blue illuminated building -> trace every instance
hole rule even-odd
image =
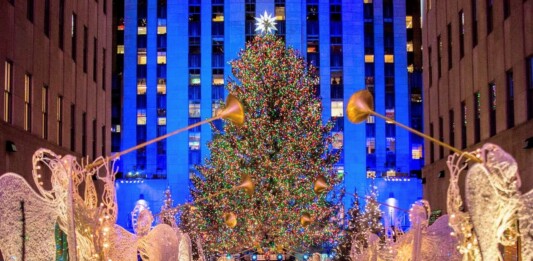
[[[379,201],[384,202],[393,192],[401,208],[408,209],[411,203],[423,195],[419,174],[423,160],[422,141],[396,126],[371,117],[364,124],[351,124],[344,115],[345,105],[352,94],[365,87],[374,94],[376,111],[419,129],[422,128],[422,112],[419,1],[365,0],[176,0],[125,0],[123,18],[117,21],[118,63],[124,63],[123,74],[115,80],[116,92],[122,91],[122,105],[115,103],[114,150],[125,149],[169,132],[211,117],[219,101],[224,99],[227,92],[224,88],[225,80],[232,73],[228,61],[237,58],[237,54],[254,35],[256,18],[265,11],[276,16],[279,36],[284,38],[288,46],[298,49],[307,60],[318,67],[320,76],[319,95],[323,102],[323,120],[336,119],[333,134],[337,138],[334,147],[343,149],[338,171],[344,172],[346,192],[351,193],[356,189],[361,196],[371,183],[377,186],[380,193]],[[156,213],[162,203],[163,189],[169,184],[176,203],[187,201],[190,172],[210,154],[206,144],[212,137],[210,125],[204,125],[121,157],[122,183],[118,182],[119,204],[122,208],[118,222],[123,223],[139,194],[143,193]],[[136,177],[143,177],[143,183],[129,183]],[[352,202],[348,195],[345,203]]]

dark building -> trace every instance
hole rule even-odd
[[[533,188],[533,142],[533,0],[520,1],[502,0],[503,1],[482,0],[436,1],[426,0],[424,3],[423,32],[424,74],[424,121],[426,133],[457,148],[471,151],[488,142],[499,145],[516,159],[522,182],[521,191],[526,192]],[[424,197],[428,199],[434,209],[446,210],[446,198],[448,183],[447,158],[450,152],[441,147],[426,142],[425,158],[427,163],[422,172],[426,182],[424,189]]]
[[[0,102],[0,173],[13,172],[25,176],[31,184],[32,155],[38,148],[48,148],[60,155],[69,154],[83,156],[93,159],[101,155],[110,155],[111,99],[112,13],[111,0],[30,0],[26,1],[10,0],[0,0],[0,63],[2,91]]]

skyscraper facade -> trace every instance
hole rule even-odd
[[[460,1],[424,1],[423,36],[424,64],[424,110],[426,133],[460,149],[472,151],[486,143],[492,143],[500,146],[517,160],[518,172],[522,175],[521,190],[525,192],[533,188],[533,180],[529,176],[533,171],[532,163],[533,156],[533,48],[533,1],[489,1],[464,0]],[[441,147],[426,143],[426,165],[423,170],[426,183],[424,187],[425,196],[431,203],[433,208],[446,209],[446,196],[449,176],[446,166],[446,159],[450,152]]]
[[[109,136],[111,99],[112,13],[111,0],[82,0],[78,1],[62,0],[22,1],[6,0],[0,2],[0,79],[2,86],[0,105],[0,175],[7,172],[14,172],[27,178],[32,184],[32,155],[38,148],[47,148],[60,155],[70,154],[77,156],[80,163],[82,156],[91,159],[111,153]]]
[[[124,62],[122,82],[123,88],[122,122],[113,127],[116,136],[120,135],[121,149],[125,149],[169,132],[211,117],[227,94],[224,85],[232,73],[228,61],[238,58],[238,53],[255,34],[255,18],[266,12],[276,16],[277,35],[286,41],[287,46],[297,49],[309,62],[317,67],[320,79],[317,94],[323,102],[323,119],[336,122],[332,134],[335,138],[334,149],[342,150],[338,171],[343,174],[346,191],[351,194],[357,188],[358,194],[364,194],[370,184],[377,186],[383,201],[392,193],[404,208],[422,195],[419,177],[423,154],[421,141],[394,125],[370,116],[365,124],[351,124],[345,116],[345,107],[350,96],[358,90],[366,88],[374,94],[376,111],[400,122],[422,129],[421,77],[419,1],[368,0],[362,1],[340,0],[321,1],[315,0],[181,0],[174,1],[157,0],[125,0],[124,15],[117,26],[119,56]],[[210,125],[204,125],[123,156],[121,160],[122,176],[127,180],[142,176],[144,184],[150,183],[170,186],[177,201],[182,203],[188,197],[189,175],[194,171],[194,165],[201,164],[209,155],[207,143],[212,137]],[[153,193],[143,184],[138,193]],[[219,129],[223,123],[219,121],[214,123]],[[121,183],[125,192],[128,183]],[[153,201],[161,198],[162,192]],[[124,206],[133,205],[124,201]]]

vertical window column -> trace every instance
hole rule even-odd
[[[513,74],[512,70],[510,70],[506,72],[506,77],[507,97],[507,128],[510,128],[514,127],[515,123],[514,110],[514,83]]]
[[[44,139],[48,139],[48,111],[49,107],[48,100],[48,87],[49,86],[45,85],[42,88],[41,98],[42,100],[41,112],[42,114],[42,138]]]
[[[58,96],[57,99],[57,106],[56,110],[57,110],[56,114],[57,130],[57,141],[59,146],[62,146],[63,142],[62,143],[63,137],[63,96]]]
[[[494,136],[496,133],[496,86],[494,82],[490,82],[488,86],[489,100],[488,107],[489,105],[489,112],[490,136]]]
[[[32,117],[32,103],[32,75],[30,74],[26,74],[25,76],[24,91],[24,130],[29,131],[31,131]]]
[[[13,85],[13,66],[12,62],[8,61],[5,62],[4,85],[4,108],[3,119],[5,122],[12,123],[12,95],[13,89],[12,91]]]

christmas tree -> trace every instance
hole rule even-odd
[[[366,203],[365,208],[365,212],[363,216],[363,221],[368,225],[369,232],[377,235],[384,241],[385,238],[384,227],[381,220],[383,214],[379,207],[381,206],[377,201],[378,192],[377,191],[377,187],[373,186],[370,186],[370,191],[367,195],[365,201]]]
[[[338,153],[332,152],[330,132],[333,126],[331,121],[324,125],[321,118],[322,108],[320,100],[315,96],[315,87],[318,83],[315,68],[307,68],[307,64],[294,49],[284,47],[285,43],[274,35],[257,35],[239,55],[239,59],[231,62],[233,75],[238,79],[229,81],[227,88],[244,105],[246,121],[242,127],[227,122],[223,132],[216,133],[208,146],[211,152],[210,157],[203,166],[198,166],[199,174],[192,178],[192,198],[198,199],[239,184],[242,175],[249,175],[256,185],[255,193],[249,196],[242,190],[218,196],[196,203],[194,211],[187,211],[182,214],[182,218],[195,225],[191,230],[204,239],[206,252],[235,253],[250,249],[260,252],[266,248],[273,252],[296,251],[334,241],[339,230],[336,222],[329,222],[339,209],[341,197],[336,191],[317,196],[313,191],[313,183],[319,176],[323,176],[331,188],[340,183],[341,177],[337,175],[333,166],[338,160]],[[237,225],[231,229],[225,225],[223,216],[230,211],[237,216]],[[300,217],[306,213],[314,219],[311,225],[305,227],[300,224]]]
[[[366,234],[368,230],[368,224],[363,221],[363,213],[361,213],[360,205],[358,195],[355,191],[353,200],[352,205],[348,211],[347,216],[348,223],[343,232],[344,235],[341,238],[336,248],[336,254],[335,256],[336,260],[350,260],[350,256],[352,251],[359,253],[365,248],[367,243]]]

